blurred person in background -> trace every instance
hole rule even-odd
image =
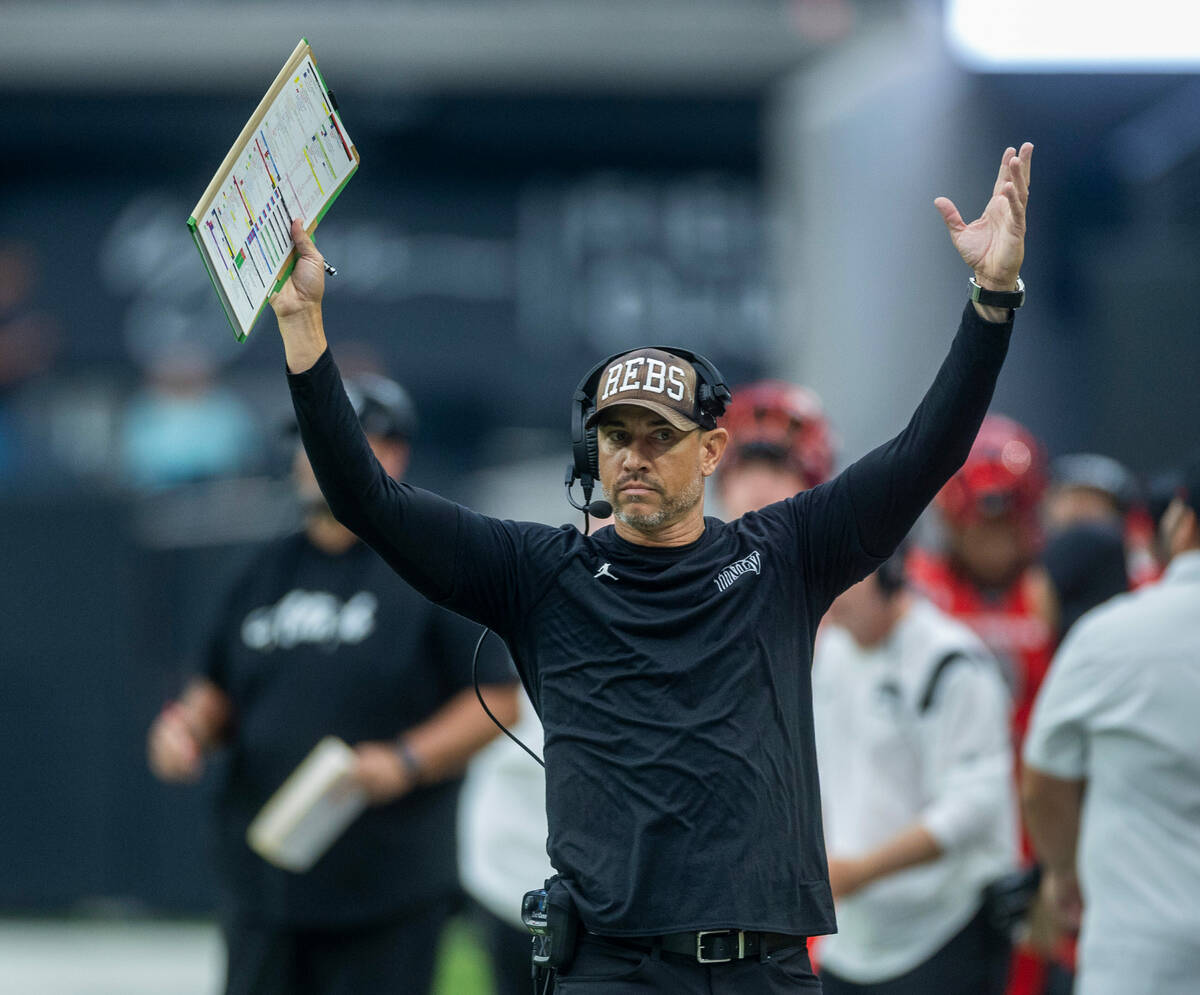
[[[1012,738],[1015,750],[1023,739],[1034,697],[1048,666],[1054,648],[1053,597],[1047,575],[1038,562],[1044,538],[1040,514],[1047,487],[1047,461],[1042,445],[1023,425],[1001,414],[986,416],[965,463],[934,499],[944,543],[940,549],[913,548],[907,571],[914,588],[950,615],[964,622],[978,634],[999,661],[1013,699]],[[1033,903],[1027,931],[1015,950],[1009,995],[1042,995],[1061,940],[1043,912],[1042,903]],[[1035,886],[1037,870],[1030,867],[1030,890]]]
[[[943,550],[914,549],[907,567],[913,586],[939,607],[973,628],[1000,661],[1015,701],[1014,728],[1018,742],[1022,736],[1033,700],[1052,653],[1052,633],[1045,620],[1045,577],[1036,564],[1044,539],[1039,515],[1047,484],[1047,468],[1043,447],[1026,428],[1006,416],[991,414],[986,416],[964,465],[939,492],[934,503],[944,535]]]
[[[732,519],[825,482],[832,475],[834,454],[833,436],[819,397],[809,388],[774,380],[763,380],[739,387],[720,423],[729,432],[730,440],[716,475],[718,497],[728,519]]]
[[[295,446],[293,473],[305,516],[303,532],[272,543],[257,556],[231,591],[209,639],[198,674],[152,724],[147,745],[151,769],[166,782],[190,782],[201,776],[209,752],[224,750],[216,810],[222,925],[228,953],[226,995],[368,995],[428,991],[441,930],[457,891],[455,827],[458,780],[469,758],[498,732],[476,701],[470,665],[479,628],[429,603],[405,584],[372,551],[333,519],[300,446]],[[321,738],[331,733],[356,746],[357,778],[373,804],[306,874],[274,868],[249,848],[244,834],[257,812]],[[406,393],[390,379],[363,375],[348,384],[355,410],[377,459],[393,478],[404,476],[416,417]],[[487,702],[503,722],[516,718],[516,685],[510,662],[494,640],[482,653],[478,670]]]
[[[1051,465],[1051,481],[1045,504],[1045,519],[1048,530],[1057,531],[1082,521],[1121,523],[1138,498],[1138,484],[1132,473],[1115,459],[1097,453],[1073,453],[1055,458]]]
[[[1200,459],[1198,455],[1183,474],[1182,483],[1160,526],[1170,561],[1162,582],[1116,598],[1080,620],[1058,652],[1038,696],[1024,747],[1023,800],[1028,829],[1045,870],[1054,910],[1067,927],[1081,926],[1076,994],[1091,995],[1143,992],[1159,995],[1193,995],[1200,975],[1200,721]]]
[[[1121,532],[1106,523],[1085,521],[1070,525],[1049,536],[1041,560],[1049,584],[1045,607],[1047,619],[1054,633],[1054,645],[1060,644],[1072,627],[1085,613],[1130,588],[1125,544]]]
[[[232,390],[215,380],[216,362],[203,346],[186,342],[174,342],[151,359],[145,373],[145,383],[129,400],[121,423],[120,448],[123,478],[136,489],[152,491],[207,479],[234,476],[251,468],[261,455],[261,430],[249,406]]]
[[[12,409],[11,400],[21,386],[50,367],[59,348],[61,333],[57,320],[37,309],[34,303],[34,295],[40,279],[40,270],[36,251],[31,244],[7,240],[0,243],[0,482],[31,468],[21,420]]]
[[[1159,573],[1165,569],[1171,559],[1171,555],[1162,526],[1165,515],[1182,485],[1178,468],[1151,474],[1145,485],[1146,505],[1147,514],[1153,526],[1154,538],[1152,549]]]
[[[1051,465],[1051,483],[1045,504],[1046,529],[1052,536],[1079,526],[1091,526],[1096,529],[1106,528],[1115,531],[1125,547],[1127,579],[1135,587],[1156,579],[1162,573],[1154,553],[1154,523],[1143,500],[1142,489],[1135,475],[1117,460],[1098,453],[1073,453],[1056,458]]]
[[[555,873],[547,853],[546,787],[544,769],[507,737],[500,737],[473,759],[463,786],[459,818],[459,867],[462,886],[475,903],[475,916],[491,964],[495,995],[529,995],[532,989],[530,932],[522,920],[519,897],[534,883],[546,880]],[[519,694],[520,719],[512,731],[528,748],[540,754],[543,747],[543,729],[526,694]]]
[[[840,595],[828,610],[814,653],[813,698],[826,847],[839,931],[821,943],[821,975],[826,995],[1001,995],[1007,983],[1011,942],[1008,933],[995,925],[984,895],[990,885],[1014,871],[1017,861],[1017,816],[1009,717],[1011,702],[995,659],[975,633],[906,587],[902,554],[896,554],[879,569]]]

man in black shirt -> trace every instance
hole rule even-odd
[[[976,282],[948,357],[906,429],[831,481],[726,524],[703,515],[703,481],[719,463],[729,435],[715,424],[711,387],[692,364],[673,354],[643,349],[615,358],[600,374],[594,397],[598,477],[614,510],[615,524],[587,537],[576,530],[495,520],[388,478],[373,459],[348,404],[323,333],[323,261],[297,221],[291,230],[301,255],[287,285],[272,299],[283,339],[301,437],[334,514],[426,596],[497,631],[506,642],[545,728],[549,854],[583,926],[576,959],[559,979],[560,992],[777,992],[820,989],[808,963],[803,938],[835,929],[822,836],[809,673],[816,624],[835,596],[885,561],[933,496],[965,458],[991,397],[1018,304],[1032,145],[1006,150],[984,215],[968,226],[945,197],[935,202]]]
[[[304,531],[263,548],[229,593],[198,670],[178,702],[169,705],[150,728],[149,757],[153,771],[166,781],[188,781],[200,776],[208,750],[223,746],[216,819],[222,922],[228,953],[226,995],[382,995],[429,990],[439,936],[457,888],[455,825],[458,779],[469,757],[497,733],[476,702],[470,665],[479,628],[426,601],[331,516],[301,449],[297,447],[294,475],[306,513]],[[374,803],[307,872],[295,874],[270,865],[247,846],[246,829],[261,807],[321,738],[331,733],[356,746],[358,780]],[[413,423],[411,405],[401,388],[385,378],[363,375],[350,385],[357,417],[384,472],[398,479],[404,473]],[[491,639],[479,662],[485,695],[494,711],[511,721],[516,717],[516,685],[509,662]]]

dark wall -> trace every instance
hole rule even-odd
[[[1040,285],[1022,316],[995,403],[1024,421],[1045,440],[1052,453],[1091,451],[1111,455],[1143,475],[1177,465],[1200,440],[1200,320],[1191,299],[1200,215],[1200,78],[1167,74],[1103,75],[992,76],[979,81],[980,115],[995,124],[997,134],[1030,138],[1036,145],[1026,269]]]
[[[327,314],[340,359],[385,366],[412,390],[439,460],[425,468],[443,482],[473,462],[491,425],[560,428],[572,388],[583,369],[609,352],[649,340],[713,350],[735,380],[758,373],[771,317],[762,261],[766,241],[759,178],[759,100],[721,100],[441,99],[339,93],[345,123],[362,156],[362,166],[318,230],[317,241],[340,271],[327,288]],[[244,346],[234,343],[185,227],[186,217],[253,106],[253,100],[21,94],[6,102],[6,127],[0,130],[0,248],[13,247],[39,268],[39,283],[21,307],[53,326],[55,345],[39,376],[6,378],[0,329],[0,489],[13,474],[57,484],[46,462],[79,463],[47,429],[65,403],[70,412],[59,419],[92,431],[91,469],[104,476],[102,416],[77,410],[85,381],[116,426],[123,402],[162,361],[199,353],[270,424],[287,406],[272,315],[264,315]],[[26,423],[5,473],[5,407],[11,420]]]
[[[0,825],[0,850],[9,856],[0,884],[0,910],[65,910],[113,901],[188,911],[206,907],[210,898],[206,858],[206,786],[167,789],[153,780],[145,764],[145,733],[154,714],[178,690],[218,596],[247,551],[240,546],[150,550],[137,540],[136,504],[83,493],[69,498],[0,502],[0,546],[5,554],[0,586],[5,621],[0,630],[0,796],[5,800]]]

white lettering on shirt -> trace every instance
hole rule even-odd
[[[344,602],[328,592],[314,592],[297,589],[287,593],[274,605],[253,609],[244,619],[241,628],[242,640],[248,648],[264,652],[279,649],[289,649],[301,644],[312,644],[334,649],[343,644],[359,644],[375,631],[378,602],[375,595],[366,591],[360,591]]]
[[[748,573],[752,573],[757,575],[761,573],[761,556],[759,551],[755,550],[747,556],[731,564],[722,570],[714,580],[721,592],[725,591],[741,576]]]

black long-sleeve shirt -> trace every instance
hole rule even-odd
[[[1007,349],[1012,324],[988,324],[968,305],[948,356],[905,430],[827,483],[729,523],[706,517],[703,536],[688,546],[663,548],[630,544],[608,526],[587,537],[575,530],[493,519],[387,477],[371,455],[328,351],[308,372],[288,377],[302,437],[321,487],[335,514],[424,595],[492,628],[504,638],[544,725],[550,856],[591,930],[619,936],[726,927],[816,935],[835,929],[822,834],[811,703],[810,666],[816,626],[834,597],[888,557],[944,482],[963,463],[984,415]]]

